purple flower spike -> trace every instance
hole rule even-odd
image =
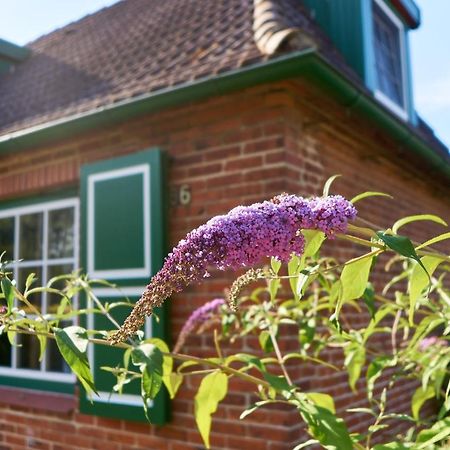
[[[356,210],[352,204],[340,195],[307,199],[294,195],[282,194],[269,201],[234,208],[228,214],[214,217],[205,224],[190,232],[173,250],[167,257],[162,268],[153,278],[120,330],[110,339],[114,343],[120,342],[133,335],[143,324],[146,316],[151,315],[154,308],[160,306],[171,294],[179,292],[187,286],[209,275],[208,267],[215,267],[219,269],[250,267],[256,265],[268,257],[275,257],[282,261],[288,261],[292,253],[301,255],[304,249],[304,237],[297,232],[301,229],[315,229],[323,231],[328,237],[345,232],[348,221],[355,218]]]
[[[193,329],[210,319],[212,315],[218,311],[220,307],[225,304],[225,300],[221,298],[218,298],[206,303],[200,307],[194,310],[185,323],[180,333],[174,348],[174,352],[178,352],[183,345],[186,339]]]

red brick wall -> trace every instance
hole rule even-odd
[[[374,199],[361,203],[360,212],[366,218],[384,227],[403,215],[425,212],[439,214],[445,218],[446,210],[444,183],[429,179],[421,168],[409,164],[395,144],[370,124],[351,116],[341,107],[308,86],[292,82],[254,88],[236,94],[166,111],[62,141],[55,145],[37,147],[20,153],[0,156],[0,200],[36,195],[79,184],[79,168],[83,164],[156,146],[164,148],[170,156],[169,184],[172,188],[185,183],[191,187],[192,201],[189,206],[177,206],[170,211],[169,239],[173,245],[190,230],[213,215],[225,212],[239,203],[246,204],[268,198],[282,191],[311,195],[319,192],[325,179],[338,172],[344,176],[337,181],[333,190],[350,197],[364,190],[378,190],[395,194],[396,200]],[[4,400],[0,410],[0,448],[11,449],[37,448],[44,449],[161,449],[174,450],[203,448],[193,418],[193,398],[198,380],[189,379],[172,405],[173,420],[163,428],[123,421],[110,420],[80,415],[74,406],[57,413],[37,402],[34,407],[13,405]],[[214,417],[211,440],[214,449],[285,450],[304,439],[297,412],[280,408],[261,411],[242,421],[236,419],[252,398],[245,384],[235,381],[231,392]],[[232,274],[217,273],[200,286],[188,290],[172,299],[172,333],[175,338],[184,321],[193,308],[221,294],[232,278]],[[301,365],[294,369],[296,377],[316,388],[331,388],[341,409],[355,404],[342,374],[334,378],[325,368],[313,369]],[[189,340],[185,352],[207,353],[210,348],[208,336],[196,336]],[[424,223],[410,228],[416,239],[426,239],[435,229]],[[342,259],[350,255],[356,250],[336,242],[331,244],[334,253]],[[366,426],[360,416],[351,423],[352,427]],[[405,402],[404,390],[398,389],[398,402]],[[253,345],[250,338],[245,344]]]

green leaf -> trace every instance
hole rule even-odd
[[[367,257],[350,263],[345,265],[344,269],[342,271],[340,279],[341,285],[338,302],[336,308],[337,317],[344,302],[345,302],[360,298],[366,290],[373,258],[374,257]]]
[[[404,450],[413,449],[412,445],[399,443],[400,442],[393,442],[389,443],[383,444],[378,444],[374,446],[372,450]]]
[[[289,384],[285,377],[280,375],[281,376],[271,374],[267,371],[263,371],[262,374],[264,378],[271,386],[277,392],[289,391],[293,388]]]
[[[271,403],[275,403],[274,402],[273,400],[265,400],[257,402],[256,403],[242,412],[240,416],[240,420],[244,419],[255,411],[260,407],[267,404]]]
[[[224,373],[218,372],[214,372],[203,378],[198,391],[195,397],[195,419],[206,448],[210,449],[210,443],[209,439],[212,417],[211,419],[212,414],[216,412],[219,403],[226,395],[228,388],[228,378]]]
[[[416,247],[416,250],[429,246],[435,243],[439,242],[443,240],[450,239],[450,232],[448,232],[443,234],[442,234],[431,239]]]
[[[392,199],[393,197],[390,195],[385,193],[373,191],[367,191],[356,196],[351,199],[350,202],[354,204],[359,201],[365,198],[369,197],[378,196],[382,196],[387,197]]]
[[[274,279],[270,279],[268,283],[268,288],[271,302],[275,302],[274,301],[276,298],[277,293],[281,285],[281,280],[278,278],[272,278]]]
[[[1,286],[3,294],[5,298],[7,306],[7,314],[10,314],[14,305],[14,288],[11,282],[8,278],[2,278],[1,282]]]
[[[313,404],[309,401],[298,401],[298,407],[303,420],[307,423],[309,433],[313,438],[317,439],[324,448],[330,450],[352,450],[353,446],[352,441],[347,428],[343,420],[337,417],[327,409]]]
[[[416,446],[417,450],[424,449],[431,445],[436,443],[450,436],[450,418],[447,417],[435,423],[431,428],[420,431],[417,438],[416,443],[421,445]]]
[[[375,292],[373,287],[369,282],[363,294],[363,300],[369,312],[371,318],[373,319],[376,311],[375,302]]]
[[[168,377],[163,377],[163,381],[169,393],[171,399],[175,398],[175,396],[177,392],[183,381],[183,377],[181,374],[177,373],[173,372],[175,373],[170,373]]]
[[[156,338],[145,339],[145,343],[149,343],[155,345],[162,353],[166,353],[163,356],[163,375],[162,380],[172,398],[174,397],[176,392],[181,384],[182,380],[178,375],[174,377],[172,373],[173,365],[173,358],[167,354],[170,352],[168,346],[163,340]]]
[[[87,356],[88,334],[84,328],[77,326],[72,326],[62,329],[58,329],[54,332],[57,345],[61,354],[66,362],[82,384],[88,394],[97,393],[95,387]]]
[[[277,275],[281,267],[282,263],[277,258],[273,257],[271,257],[271,267],[276,276]]]
[[[30,273],[27,277],[25,284],[25,291],[28,291],[31,286],[37,279],[35,273]]]
[[[299,273],[301,269],[300,265],[301,261],[301,259],[296,255],[292,255],[290,260],[288,264],[288,267],[289,281],[291,289],[294,295],[295,300],[297,301],[299,300],[296,289],[298,277],[297,279],[296,277]]]
[[[143,343],[132,350],[131,355],[133,364],[139,368],[142,374],[141,393],[144,400],[144,404],[147,405],[149,400],[155,398],[160,389],[162,384],[163,366],[163,356],[159,348],[155,344],[149,343]]]
[[[311,393],[306,393],[307,398],[312,401],[315,405],[326,409],[330,411],[331,413],[335,414],[336,412],[334,401],[333,397],[328,394],[315,392],[309,392]]]
[[[432,221],[438,223],[442,225],[447,226],[447,224],[444,220],[439,217],[435,215],[427,214],[424,214],[420,215],[414,215],[405,217],[395,222],[392,228],[393,233],[397,234],[398,230],[403,226],[409,223],[417,221]]]
[[[37,337],[40,344],[40,350],[39,361],[42,361],[45,355],[45,352],[47,344],[47,337],[44,333],[48,331],[46,324],[40,323],[35,323],[35,330],[39,332],[36,336]]]
[[[381,356],[376,358],[369,364],[366,375],[367,389],[367,395],[370,402],[373,397],[373,392],[376,380],[381,376],[383,370],[387,367],[392,367],[396,364],[396,360],[388,356]]]
[[[314,265],[316,266],[309,267],[301,271],[301,272],[297,280],[296,289],[296,294],[298,299],[301,299],[306,289],[314,280],[317,276],[317,274],[312,274],[320,265]]]
[[[316,327],[316,319],[314,318],[310,318],[307,322],[303,322],[299,329],[298,335],[299,341],[299,343],[303,346],[304,346],[311,343],[315,335]]]
[[[393,236],[393,235],[386,234],[383,232],[377,232],[376,235],[390,248],[399,254],[408,258],[416,260],[426,273],[426,270],[417,254],[413,245],[409,238],[405,236],[397,235]]]
[[[344,364],[347,368],[349,379],[349,385],[354,392],[356,389],[356,384],[360,377],[361,371],[365,363],[366,356],[365,347],[356,342],[354,342],[345,348],[345,354],[346,356]]]
[[[421,385],[415,392],[412,398],[411,407],[413,417],[417,420],[419,419],[420,410],[424,403],[429,399],[435,397],[435,393],[433,387],[429,386],[424,390]]]
[[[422,292],[430,284],[430,278],[438,266],[442,261],[441,259],[430,256],[425,256],[421,258],[421,266],[418,265],[414,267],[410,278],[409,287],[409,298],[410,302],[409,313],[409,321],[412,326],[414,313],[416,304]],[[424,270],[421,270],[423,266]]]
[[[372,415],[373,417],[377,417],[377,415],[372,409],[368,408],[360,407],[355,407],[357,408],[352,408],[346,409],[347,412],[356,413],[360,414],[360,413]]]
[[[389,314],[394,314],[395,310],[391,304],[387,304],[382,307],[375,313],[374,318],[370,321],[363,334],[363,343],[364,345],[371,336],[379,323]]]
[[[332,176],[325,182],[323,190],[323,195],[324,197],[329,195],[329,191],[331,186],[335,179],[341,176],[340,174],[337,174]]]
[[[301,450],[305,448],[311,446],[309,445],[317,444],[320,442],[315,439],[311,439],[305,442],[300,444],[293,448],[293,450]]]
[[[410,341],[407,348],[407,351],[410,351],[412,347],[414,347],[420,339],[427,335],[434,329],[440,325],[446,322],[444,318],[437,314],[432,314],[432,315],[424,317],[421,321],[417,327],[412,339]]]
[[[262,330],[258,337],[259,341],[261,347],[264,352],[268,353],[272,352],[274,348],[272,342],[271,337],[269,331],[265,330]]]
[[[302,230],[301,232],[305,238],[305,246],[304,251],[301,258],[312,257],[318,252],[326,237],[324,233],[320,231],[316,230]]]

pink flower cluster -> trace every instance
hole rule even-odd
[[[177,341],[174,348],[174,352],[178,352],[183,345],[186,339],[191,332],[197,327],[205,323],[213,315],[218,312],[220,307],[225,304],[225,300],[221,298],[218,298],[206,303],[200,307],[194,310],[185,323],[180,333]]]
[[[354,219],[357,212],[351,203],[340,195],[307,199],[294,195],[282,194],[270,200],[248,206],[239,206],[231,210],[228,214],[214,217],[205,224],[190,232],[173,250],[167,257],[162,268],[152,279],[132,313],[118,333],[111,340],[117,342],[131,336],[143,323],[144,317],[150,315],[155,307],[160,306],[166,298],[208,275],[208,267],[215,267],[221,270],[229,268],[251,267],[261,262],[264,258],[275,257],[282,261],[288,261],[292,253],[301,255],[304,248],[304,239],[299,229],[315,229],[323,231],[328,237],[345,232],[348,221]]]
[[[445,347],[448,346],[448,341],[444,339],[440,338],[436,336],[428,336],[430,337],[423,338],[419,343],[418,347],[420,351],[425,351],[429,348],[433,346]]]

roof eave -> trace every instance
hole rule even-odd
[[[0,153],[18,151],[68,138],[82,132],[109,125],[141,115],[158,111],[163,109],[246,88],[256,84],[268,83],[301,76],[323,87],[343,106],[371,120],[395,139],[399,145],[410,149],[421,157],[426,159],[431,169],[450,178],[450,165],[449,160],[439,154],[412,129],[377,102],[373,97],[326,61],[312,48],[299,52],[293,53],[236,70],[140,96],[100,108],[8,134],[0,136]]]
[[[19,62],[23,61],[28,57],[30,53],[29,49],[25,47],[19,46],[10,42],[0,38],[0,60],[2,57],[13,62]]]
[[[421,13],[419,8],[414,0],[390,0],[394,6],[404,19],[408,25],[411,29],[415,29],[419,27],[421,23]]]

